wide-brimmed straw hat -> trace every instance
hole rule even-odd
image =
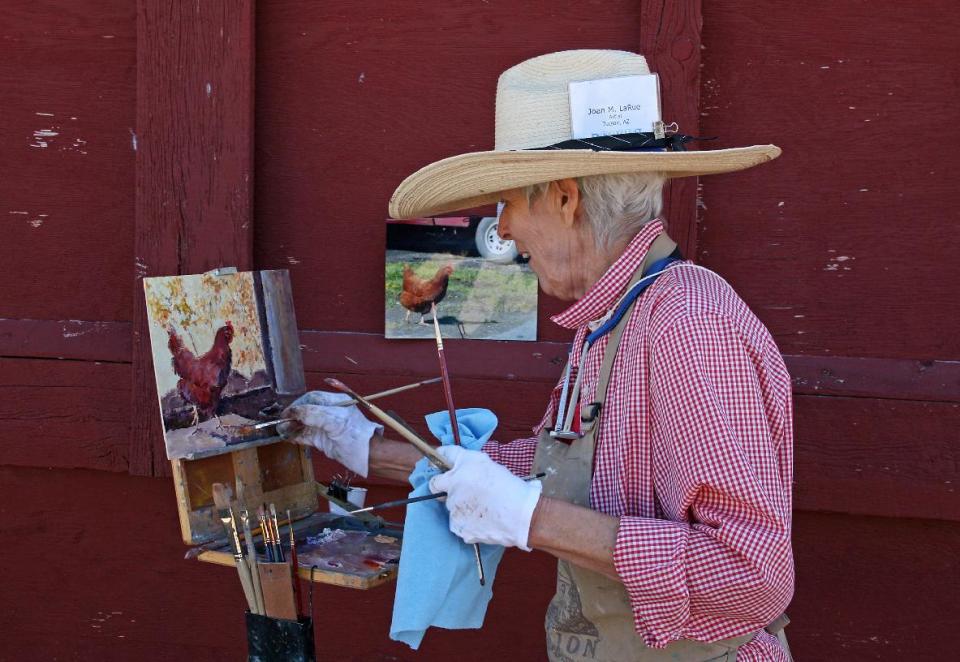
[[[423,217],[495,203],[503,191],[559,179],[616,173],[657,172],[668,178],[716,174],[746,169],[778,157],[781,150],[773,144],[725,149],[685,151],[682,144],[692,138],[678,133],[664,137],[657,133],[620,134],[606,139],[572,140],[569,83],[651,74],[644,57],[633,52],[605,50],[574,50],[548,54],[527,60],[505,71],[498,80],[496,101],[495,148],[491,151],[473,152],[450,157],[427,165],[403,180],[390,199],[389,212],[396,219]]]

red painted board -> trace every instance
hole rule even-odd
[[[956,360],[960,354],[960,334],[952,332],[960,315],[956,285],[960,278],[960,235],[955,230],[960,214],[953,202],[956,149],[960,136],[955,109],[960,99],[954,68],[948,64],[960,58],[960,6],[948,0],[937,0],[923,4],[839,2],[823,3],[704,3],[701,133],[719,136],[717,147],[773,142],[785,150],[779,160],[748,172],[702,178],[704,208],[700,222],[699,260],[728,278],[770,328],[784,353]]]
[[[810,395],[833,395],[891,399],[960,402],[960,362],[809,355],[786,355],[784,359],[793,379],[794,393]],[[130,323],[74,320],[22,320],[0,319],[0,356],[30,358],[57,358],[125,363],[131,360]],[[428,341],[411,342],[386,340],[380,334],[327,332],[303,329],[299,334],[307,371],[352,374],[373,373],[411,379],[430,376],[435,354],[434,345]],[[515,381],[555,382],[559,377],[568,347],[566,343],[548,342],[534,343],[448,340],[445,345],[451,368],[458,377]]]
[[[700,0],[676,0],[672,2],[641,2],[639,17],[641,37],[637,50],[646,56],[650,69],[658,74],[661,88],[663,121],[667,124],[676,123],[680,133],[699,136],[699,109],[702,12]],[[686,256],[692,256],[696,254],[697,178],[669,179],[663,191],[668,231]],[[696,150],[698,146],[696,142],[687,145],[690,151]]]
[[[903,517],[939,518],[960,521],[960,404],[855,398],[800,396],[795,399],[795,449],[796,507],[802,509]]]
[[[287,0],[258,6],[256,239],[255,252],[257,265],[290,266],[300,328],[382,333],[384,219],[389,196],[403,178],[428,162],[459,153],[492,148],[496,78],[503,70],[527,58],[552,51],[577,48],[617,48],[635,51],[642,42],[638,3],[624,0],[582,2],[573,9],[541,0],[530,2],[439,3],[422,0],[402,3],[303,2]],[[564,339],[568,333],[548,323],[546,316],[563,306],[553,300],[540,304],[541,339]]]
[[[156,398],[142,284],[142,277],[198,273],[226,265],[249,271],[252,265],[253,87],[254,25],[252,0],[237,2],[221,0],[192,3],[170,3],[157,0],[140,0],[137,7],[137,115],[136,206],[134,247],[138,270],[131,286],[133,302],[133,378],[131,402],[130,465],[132,473],[169,475],[160,422],[154,413]]]
[[[127,471],[130,369],[129,364],[104,364],[75,361],[10,359],[0,358],[0,464],[42,467],[79,467],[115,471]]]
[[[228,568],[184,560],[173,493],[169,480],[100,472],[0,467],[0,488],[5,496],[4,531],[14,531],[20,544],[0,546],[0,563],[20,570],[5,575],[5,593],[17,599],[0,601],[0,616],[6,624],[0,659],[197,660],[241,659],[245,654],[242,593],[234,573]],[[960,578],[956,549],[960,546],[960,523],[799,513],[793,522],[797,585],[788,634],[797,660],[943,659],[943,653],[960,647],[960,631],[950,626]],[[553,590],[555,564],[545,554],[508,551],[501,565],[485,626],[477,631],[431,631],[418,653],[387,639],[394,588],[390,585],[366,592],[319,585],[314,594],[318,659],[431,661],[436,660],[543,659],[543,615]],[[371,498],[384,501],[402,492],[377,487]]]
[[[127,284],[133,271],[132,243],[135,80],[135,4],[120,0],[55,0],[39,3],[28,0],[5,0],[0,21],[0,80],[3,86],[0,107],[0,304],[0,318],[130,320],[131,304]]]
[[[131,324],[127,322],[107,322],[70,319],[53,320],[7,319],[0,318],[0,357],[47,358],[124,363],[129,363],[131,359]]]

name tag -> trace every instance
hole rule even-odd
[[[661,119],[658,75],[646,75],[630,76],[569,83],[569,96],[571,117],[572,137],[577,139],[636,132],[649,132],[653,130],[653,124]]]

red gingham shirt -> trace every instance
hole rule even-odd
[[[727,283],[715,274],[686,263],[673,265],[640,296],[630,316],[613,367],[598,431],[590,498],[592,509],[621,518],[612,561],[631,599],[636,630],[649,647],[660,648],[677,639],[714,641],[761,630],[738,654],[738,660],[788,660],[777,639],[761,629],[781,614],[792,597],[794,573],[791,545],[792,425],[791,381],[771,335]],[[664,231],[661,221],[648,223],[597,283],[578,301],[552,321],[576,331],[572,356],[579,357],[591,322],[601,318],[616,304],[654,239]],[[537,436],[504,444],[488,441],[483,450],[518,476],[531,473]],[[581,403],[592,403],[607,340],[605,335],[590,348],[584,370]],[[562,384],[557,384],[536,434],[555,416]]]

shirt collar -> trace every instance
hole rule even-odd
[[[590,321],[603,316],[616,302],[643,261],[652,243],[664,230],[662,221],[657,219],[646,224],[631,241],[621,256],[613,263],[599,280],[589,289],[585,295],[565,310],[550,319],[557,324],[568,329],[575,329]]]

